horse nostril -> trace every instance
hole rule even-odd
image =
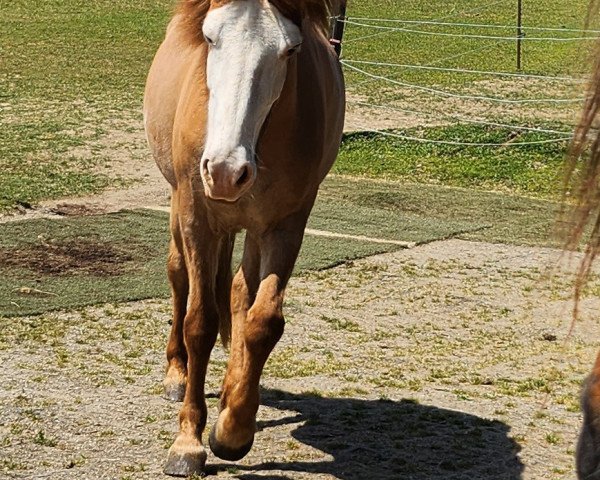
[[[244,168],[242,173],[236,182],[236,185],[241,187],[247,181],[249,177],[249,169],[246,165]]]
[[[202,173],[206,176],[210,176],[208,165],[210,160],[208,159],[203,159],[201,163],[201,167]]]

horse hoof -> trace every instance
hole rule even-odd
[[[216,425],[214,425],[211,430],[209,438],[209,444],[212,452],[220,459],[230,461],[238,461],[245,457],[252,448],[254,437],[245,445],[239,448],[233,449],[224,445],[217,440],[216,435]]]
[[[206,463],[207,455],[203,446],[199,444],[191,446],[179,447],[177,440],[169,451],[167,461],[163,471],[166,475],[178,477],[188,477],[194,474],[202,474],[204,467]]]
[[[183,369],[175,363],[168,367],[167,373],[163,381],[164,391],[164,397],[169,400],[175,402],[180,402],[184,400],[187,380]]]
[[[164,398],[170,401],[175,402],[181,402],[184,400],[186,389],[186,383],[171,383],[164,381]]]

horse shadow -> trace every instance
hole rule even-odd
[[[291,434],[295,440],[328,454],[329,459],[324,461],[265,462],[253,465],[236,465],[237,478],[245,480],[286,480],[291,478],[279,472],[293,472],[309,474],[327,474],[339,480],[389,479],[436,480],[462,479],[474,480],[481,479],[512,480],[521,479],[524,467],[518,456],[521,446],[508,436],[510,427],[499,421],[486,419],[460,412],[420,404],[414,401],[365,400],[348,398],[325,398],[308,394],[293,394],[275,390],[263,390],[261,404],[291,413],[280,420],[258,422],[259,431],[285,424],[298,424]],[[215,472],[231,468],[232,464],[218,464],[211,467]],[[263,476],[267,471],[274,471],[272,475]]]

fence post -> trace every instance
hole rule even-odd
[[[338,15],[335,20],[331,42],[333,45],[336,53],[338,57],[340,57],[342,48],[342,41],[344,33],[345,22],[346,18],[346,10],[347,0],[341,0],[339,6],[339,10]]]
[[[522,40],[523,36],[522,21],[522,0],[517,0],[517,70],[521,72],[522,66]]]

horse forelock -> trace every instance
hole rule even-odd
[[[329,29],[329,17],[332,13],[334,0],[269,0],[282,14],[300,26],[304,19],[314,22],[325,34]]]
[[[329,17],[342,0],[267,0],[273,5],[287,18],[300,26],[305,19],[314,23],[326,35],[329,29]],[[218,8],[234,1],[259,1],[257,0],[180,0],[176,8],[176,13],[182,17],[182,24],[191,43],[203,43],[202,26],[208,12],[213,8]]]

